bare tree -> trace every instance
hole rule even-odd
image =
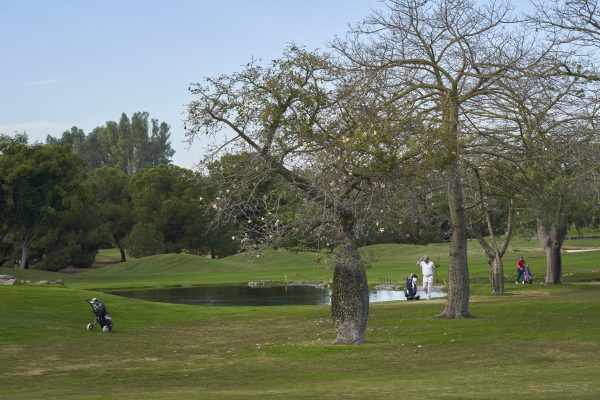
[[[470,229],[477,239],[488,259],[490,287],[492,294],[500,295],[504,293],[504,277],[503,258],[512,237],[515,200],[501,188],[497,188],[492,182],[497,182],[497,179],[492,179],[489,175],[496,175],[496,170],[482,163],[478,165],[471,165],[471,183],[467,185],[467,198],[472,197],[474,204],[468,211]],[[497,236],[496,231],[498,227],[494,215],[506,213],[506,218],[499,219],[507,225],[501,242],[501,238]],[[487,232],[488,238],[483,234]]]
[[[362,24],[354,29],[354,34],[346,41],[338,41],[336,46],[351,62],[373,74],[372,85],[384,103],[395,106],[398,110],[417,117],[427,128],[427,133],[413,138],[412,145],[429,164],[428,174],[436,170],[445,181],[452,229],[450,253],[448,298],[445,309],[438,317],[445,318],[461,318],[469,316],[469,281],[464,200],[462,179],[466,149],[478,139],[469,128],[466,119],[468,111],[465,105],[494,90],[495,83],[523,54],[522,49],[507,47],[507,43],[512,43],[511,33],[504,25],[510,21],[510,8],[507,3],[482,3],[466,0],[389,0],[385,11],[375,13]]]
[[[600,47],[600,10],[598,6],[597,0],[547,0],[543,1],[534,1],[535,11],[528,19],[534,24],[543,29],[558,42],[565,44],[571,44],[594,51]]]
[[[491,104],[479,111],[478,116],[486,119],[490,134],[483,132],[481,136],[486,145],[488,157],[502,163],[505,167],[500,173],[504,173],[506,183],[535,220],[539,239],[546,253],[547,259],[546,283],[560,283],[562,279],[562,264],[560,251],[568,229],[569,217],[578,201],[573,195],[584,178],[597,168],[597,164],[590,155],[598,138],[595,129],[597,124],[598,106],[596,91],[590,81],[569,73],[565,68],[569,63],[555,42],[548,48],[552,51],[534,54],[526,65],[515,66],[510,75],[498,81],[499,90],[495,93]]]

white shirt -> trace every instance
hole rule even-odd
[[[418,264],[421,266],[423,276],[428,276],[433,275],[433,273],[434,263],[431,261],[428,262],[422,261]]]

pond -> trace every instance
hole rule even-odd
[[[310,286],[285,286],[262,287],[236,286],[207,286],[126,290],[118,290],[108,292],[115,295],[157,302],[199,305],[230,306],[266,306],[289,305],[307,305],[330,304],[331,290]],[[406,300],[403,292],[391,290],[373,290],[369,292],[369,302],[376,302]],[[431,297],[444,297],[445,293],[434,291]],[[417,293],[424,298],[424,293]]]

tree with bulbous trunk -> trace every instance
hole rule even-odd
[[[324,242],[336,247],[332,300],[332,316],[336,331],[335,344],[359,344],[364,342],[369,308],[366,271],[357,249],[365,232],[377,226],[383,210],[378,192],[385,191],[389,170],[397,167],[407,155],[403,153],[403,121],[377,107],[379,103],[360,90],[360,81],[326,55],[307,52],[292,45],[280,59],[274,60],[268,68],[251,61],[240,73],[208,79],[206,85],[194,84],[190,89],[196,99],[188,105],[187,132],[189,140],[198,140],[200,134],[228,133],[229,137],[211,153],[207,165],[212,166],[211,177],[220,172],[228,183],[216,195],[209,205],[223,223],[237,222],[245,229],[237,240],[248,249],[277,245],[277,239],[287,230],[301,229],[310,234],[321,228]],[[244,159],[243,169],[231,164],[209,162],[226,153]]]

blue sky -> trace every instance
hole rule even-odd
[[[122,112],[148,111],[151,117],[170,124],[172,145],[175,150],[174,163],[190,169],[202,156],[203,142],[195,142],[189,150],[184,142],[183,117],[185,105],[192,99],[187,90],[190,83],[202,81],[204,77],[237,71],[253,57],[268,60],[279,57],[290,41],[308,48],[324,48],[327,41],[345,34],[348,24],[356,22],[381,5],[378,0],[146,0],[97,1],[81,0],[0,0],[0,133],[11,134],[26,131],[32,141],[44,141],[47,134],[57,137],[72,126],[82,128],[86,133],[110,120],[118,120]]]

